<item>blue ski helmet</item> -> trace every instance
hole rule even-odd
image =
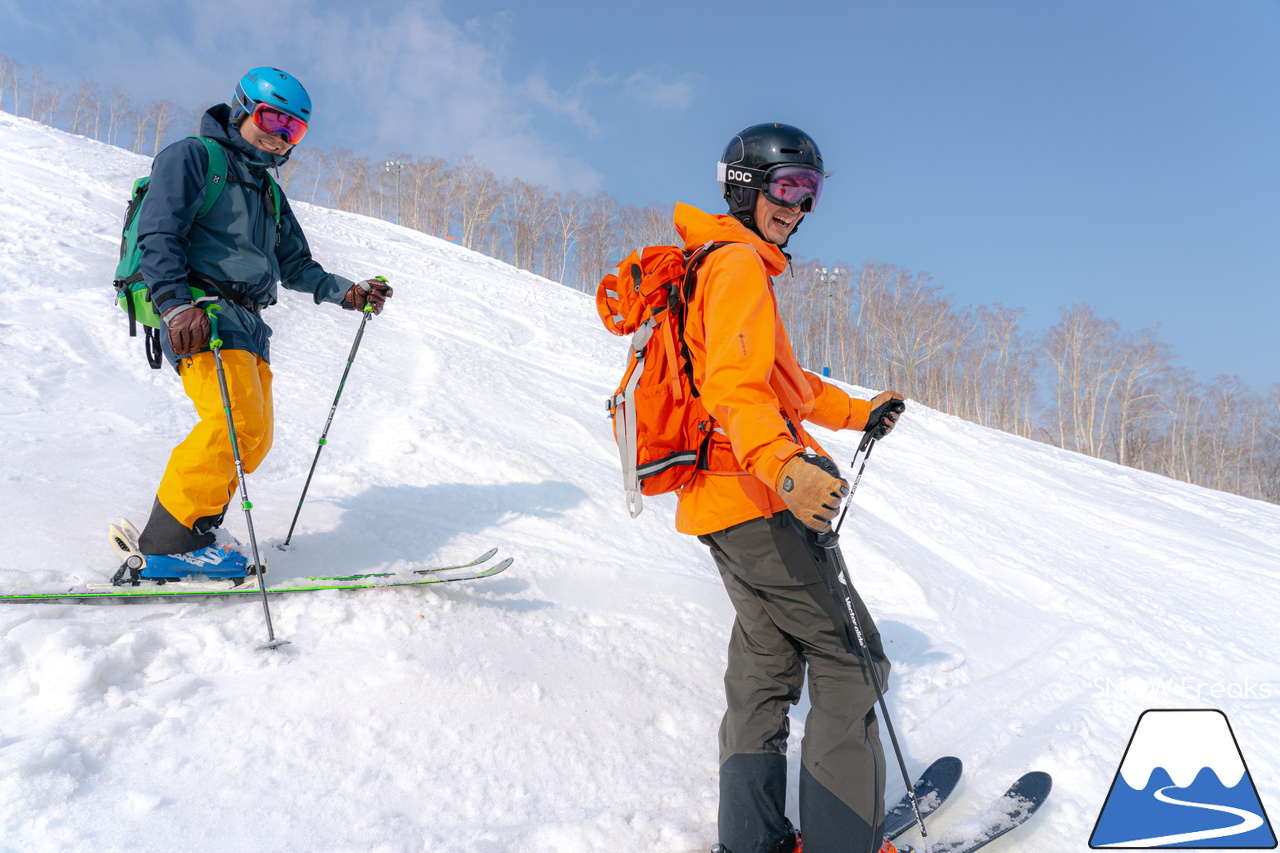
[[[311,99],[306,90],[298,80],[280,69],[271,67],[257,67],[247,72],[236,85],[231,104],[233,121],[237,121],[252,112],[256,103],[264,102],[283,112],[307,122],[311,120]]]

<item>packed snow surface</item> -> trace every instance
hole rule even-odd
[[[357,327],[359,317],[288,291],[271,311],[277,426],[273,454],[249,480],[256,528],[276,580],[461,561],[498,545],[516,564],[496,579],[412,589],[302,594],[272,601],[276,632],[293,642],[276,653],[255,650],[266,634],[258,599],[112,605],[0,604],[0,849],[8,851],[448,851],[490,853],[705,852],[716,839],[716,731],[731,610],[706,549],[673,531],[673,498],[650,499],[637,521],[625,512],[615,447],[603,403],[620,374],[626,344],[603,331],[589,297],[436,238],[359,216],[297,205],[317,259],[349,277],[388,276],[396,290],[388,311],[370,321],[289,551],[280,550]],[[912,404],[898,429],[871,456],[841,539],[895,664],[888,702],[913,773],[943,753],[965,759],[962,787],[931,820],[934,837],[983,809],[1027,769],[1053,773],[1054,794],[1034,820],[988,849],[1037,853],[1083,850],[1140,713],[1147,708],[1219,708],[1227,715],[1265,806],[1280,813],[1280,659],[1275,610],[1280,597],[1280,508],[1179,483],[1012,437]],[[0,113],[0,471],[0,592],[44,591],[107,578],[115,568],[104,534],[118,516],[144,522],[166,458],[195,416],[172,371],[150,371],[109,291],[125,197],[149,160]],[[821,434],[820,441],[847,465],[860,434]],[[789,810],[794,815],[803,700],[793,727]],[[227,527],[245,541],[244,514],[231,511]],[[890,799],[904,791],[896,771],[889,776]]]

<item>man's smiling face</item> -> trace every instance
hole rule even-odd
[[[799,207],[787,207],[770,202],[761,191],[757,196],[754,214],[755,221],[760,234],[767,241],[776,245],[784,245],[803,215]]]

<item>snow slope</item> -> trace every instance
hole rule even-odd
[[[651,499],[638,521],[627,517],[604,402],[619,374],[625,344],[602,331],[589,298],[457,246],[376,220],[298,205],[317,259],[354,278],[385,274],[397,289],[390,310],[370,322],[289,552],[279,552],[359,320],[290,292],[272,312],[277,429],[274,453],[250,481],[255,523],[277,579],[465,558],[498,544],[517,564],[497,579],[419,589],[297,595],[272,602],[277,633],[294,641],[278,654],[254,651],[266,634],[258,600],[116,606],[0,605],[0,850],[298,850],[507,852],[706,851],[715,840],[717,728],[730,609],[706,550],[673,530],[671,498]],[[1264,804],[1280,812],[1276,603],[1280,598],[1280,508],[1167,480],[1004,435],[916,405],[871,458],[843,536],[846,554],[896,663],[889,703],[913,772],[944,752],[966,760],[966,781],[930,827],[935,840],[1029,768],[1053,772],[1056,791],[1032,826],[990,846],[991,852],[1083,850],[1139,714],[1149,707],[1221,708],[1229,717]],[[170,370],[150,371],[109,295],[123,201],[147,159],[0,113],[0,502],[0,591],[23,591],[106,577],[114,568],[103,534],[118,515],[144,521],[167,454],[192,422],[190,407]],[[821,437],[846,464],[858,434]],[[229,528],[244,539],[243,514],[229,514]],[[798,749],[803,701],[791,745]]]

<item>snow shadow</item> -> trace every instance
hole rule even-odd
[[[885,696],[886,704],[899,736],[899,744],[910,772],[919,773],[936,756],[919,754],[913,750],[909,729],[905,729],[898,707],[898,692],[895,688],[907,675],[931,664],[944,665],[955,658],[945,647],[939,648],[927,634],[905,623],[887,619],[875,621],[886,653],[893,667]],[[794,818],[798,817],[798,790],[801,761],[800,745],[804,732],[804,721],[811,708],[807,678],[801,699],[790,711],[791,729],[787,747],[788,767],[787,813]],[[885,723],[880,721],[880,735],[889,771],[886,781],[886,802],[895,802],[905,791]],[[883,717],[877,704],[876,713],[878,718]]]
[[[402,561],[426,566],[451,561],[463,562],[494,546],[501,549],[499,556],[515,556],[505,544],[499,528],[516,520],[527,518],[556,519],[588,499],[587,492],[567,482],[547,481],[539,483],[514,483],[494,484],[448,483],[425,486],[373,486],[349,498],[328,502],[342,514],[336,527],[326,530],[294,533],[292,553],[311,566],[351,572],[370,570]]]

